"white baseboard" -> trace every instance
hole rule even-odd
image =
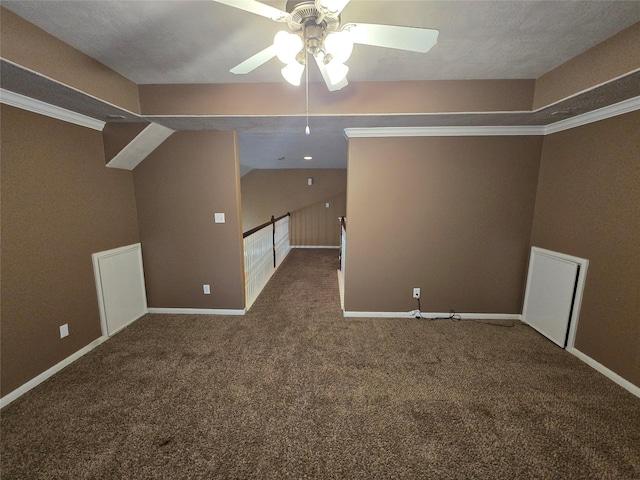
[[[574,347],[575,348],[567,348],[567,351],[575,356],[602,374],[630,392],[637,397],[640,397],[640,387],[637,386],[614,372]]]
[[[291,248],[310,249],[338,249],[341,247],[339,246],[310,246],[302,245],[300,246],[292,245]]]
[[[365,318],[415,318],[415,314],[412,312],[374,312],[352,311],[344,311],[344,317]],[[476,313],[455,313],[462,319],[496,320],[521,320],[521,314],[498,314]],[[444,318],[451,316],[451,312],[421,312],[421,318],[427,319]]]
[[[355,311],[346,311],[346,310],[342,312],[344,317],[363,318],[411,318],[407,312],[377,312]]]
[[[148,308],[148,313],[161,314],[183,314],[206,315],[245,315],[246,311],[244,309],[240,310],[230,309],[207,309],[185,308]]]
[[[69,365],[108,339],[109,337],[105,336],[101,336],[84,347],[39,375],[3,397],[0,400],[0,408],[3,408],[10,403],[19,397],[43,382],[65,367]]]
[[[340,298],[341,309],[344,313],[344,276],[343,271],[337,269],[338,283]]]
[[[4,407],[24,394],[37,386],[99,345],[111,337],[103,335],[76,352],[29,381],[0,399],[0,409]],[[149,308],[147,313],[192,314],[234,315],[245,315],[245,310],[202,309],[197,309],[183,308],[177,309],[165,308]],[[112,336],[119,332],[134,321],[132,321],[112,333]]]
[[[111,337],[115,335],[134,323],[135,322],[143,317],[148,313],[149,313],[147,308],[145,306],[145,309],[143,313],[137,317],[130,320],[127,323],[120,326],[108,335],[108,337]]]

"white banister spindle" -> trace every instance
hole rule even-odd
[[[341,264],[339,269],[344,277],[345,266],[346,250],[346,227],[342,218],[341,221],[341,239],[340,260]]]
[[[276,263],[276,269],[280,264],[290,250],[289,229],[289,215],[277,221],[275,225],[275,241]]]
[[[274,233],[274,225],[270,224],[244,238],[245,284],[245,309],[248,311],[266,284],[288,253],[290,249],[289,232],[289,217],[288,215],[275,222],[275,236]],[[274,265],[274,249],[276,257],[275,268]]]

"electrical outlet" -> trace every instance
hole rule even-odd
[[[204,285],[203,286],[203,292],[205,295],[209,295],[211,293],[210,289],[210,285],[206,284]]]
[[[59,327],[60,334],[60,338],[63,338],[69,335],[69,331],[68,324],[64,324]]]
[[[413,298],[418,299],[420,298],[420,288],[413,288]]]

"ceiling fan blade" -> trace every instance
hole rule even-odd
[[[339,15],[346,6],[351,0],[320,0],[320,5],[325,9],[332,15],[335,16]]]
[[[280,22],[285,22],[290,19],[290,14],[269,5],[253,0],[213,0],[214,2],[219,3],[243,10],[252,13],[274,20]]]
[[[270,45],[270,46],[250,57],[236,66],[231,69],[230,72],[236,74],[247,74],[268,61],[272,58],[276,56],[276,50],[274,45]]]
[[[346,25],[344,29],[349,30],[352,36],[354,43],[405,50],[423,53],[428,52],[437,42],[439,31],[432,29],[374,24],[359,23]]]
[[[322,55],[321,53],[314,56],[316,62],[324,80],[329,91],[337,91],[343,88],[348,85],[348,80],[347,82],[346,76],[343,80],[336,84],[332,84],[326,66],[323,61]]]

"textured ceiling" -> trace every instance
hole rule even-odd
[[[535,1],[374,1],[352,0],[342,13],[343,23],[360,22],[435,28],[440,31],[439,42],[428,54],[420,54],[357,44],[349,63],[349,81],[388,81],[448,79],[507,79],[536,78],[640,20],[640,1]],[[2,0],[3,6],[139,84],[170,83],[193,83],[282,82],[279,60],[273,59],[247,75],[232,75],[229,69],[270,44],[282,24],[208,0],[71,1],[39,0],[14,1]],[[252,168],[337,167],[346,165],[346,143],[341,128],[382,122],[384,118],[344,120],[312,118],[312,136],[301,135],[304,119],[276,119],[261,125],[247,119],[233,125],[230,119],[205,119],[190,120],[199,124],[175,124],[175,128],[237,128],[240,133],[241,163]],[[56,104],[74,103],[76,110],[87,109],[92,116],[112,108],[88,98],[73,98],[78,94],[61,87],[56,87],[3,64],[2,88],[38,95],[58,96]],[[459,116],[449,119],[442,117],[394,119],[401,123],[447,122],[454,124],[474,121]],[[549,121],[529,116],[524,122],[545,124]],[[284,10],[285,0],[265,2]],[[314,155],[312,163],[299,160],[308,152]],[[321,81],[312,65],[310,81]],[[501,119],[507,124],[516,119]]]
[[[374,1],[352,0],[342,13],[342,23],[359,22],[434,28],[440,31],[438,44],[427,55],[376,47],[357,45],[349,62],[351,81],[382,81],[448,79],[510,79],[535,78],[640,20],[640,1],[507,1]],[[154,83],[196,83],[279,82],[281,65],[275,58],[248,75],[232,75],[229,69],[272,43],[274,34],[284,26],[265,18],[210,1],[109,1],[3,0],[2,5],[139,84]],[[283,1],[264,2],[284,9]]]

